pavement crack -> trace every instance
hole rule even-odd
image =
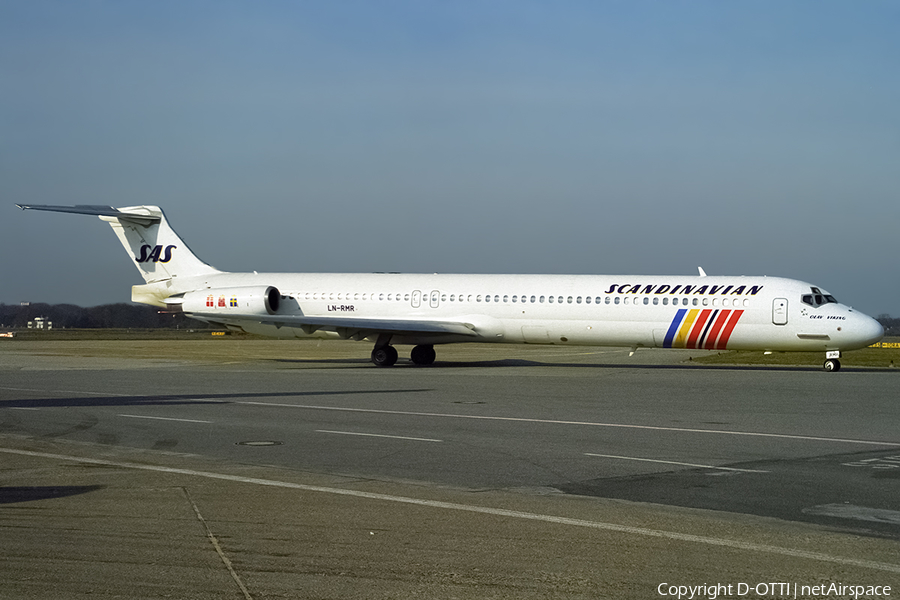
[[[225,554],[218,540],[210,528],[207,522],[202,515],[196,503],[195,503],[186,487],[181,487],[183,494],[191,506],[198,520],[203,527],[209,540],[233,579],[241,591],[246,600],[253,600],[252,596],[242,581],[239,575],[234,568],[232,563]]]

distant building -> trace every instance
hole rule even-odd
[[[30,329],[35,329],[48,330],[52,329],[52,321],[49,320],[43,317],[37,317],[33,320],[28,322],[27,327]]]

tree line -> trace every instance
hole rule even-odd
[[[201,329],[206,328],[207,324],[188,318],[181,314],[161,313],[159,308],[150,306],[124,303],[110,304],[84,308],[79,306],[68,304],[59,304],[31,303],[19,305],[0,304],[0,326],[7,328],[28,328],[28,322],[40,317],[52,322],[53,329],[64,328],[92,329],[97,328],[147,329],[170,328],[186,328]]]
[[[876,319],[884,328],[886,336],[900,336],[900,318],[893,318],[888,314],[880,314]]]

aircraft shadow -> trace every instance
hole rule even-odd
[[[42,500],[60,498],[84,494],[102,489],[106,486],[98,485],[93,485],[89,486],[41,486],[19,487],[0,487],[0,504],[7,504]]]
[[[694,363],[662,364],[631,363],[627,364],[546,362],[522,359],[508,359],[465,361],[437,361],[431,365],[424,366],[416,365],[407,360],[401,359],[391,369],[405,368],[428,369],[471,368],[498,368],[545,367],[607,369],[670,370],[764,371],[819,372],[823,370],[821,366],[775,365],[709,365]],[[368,360],[351,358],[347,359],[280,359],[271,359],[278,363],[305,365],[318,364],[373,369],[378,368]],[[843,366],[842,371],[868,372],[883,371],[883,368],[852,367]]]
[[[157,395],[106,397],[52,398],[38,399],[25,399],[0,401],[0,408],[57,408],[123,406],[182,405],[197,404],[228,404],[232,401],[244,398],[283,398],[354,395],[365,394],[395,394],[429,392],[432,388],[420,389],[397,389],[322,391],[311,391],[255,393]]]

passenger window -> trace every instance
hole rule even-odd
[[[530,302],[533,303],[535,303],[536,299],[536,296],[532,295],[530,298]]]
[[[517,295],[513,295],[512,298],[512,302],[515,303],[517,302]]]
[[[549,296],[548,301],[550,303],[554,303],[554,298],[553,296]]]
[[[503,298],[503,302],[506,303],[510,300],[509,299],[508,295],[504,295]]]
[[[658,297],[654,297],[653,299],[653,303],[654,305],[658,305],[659,303],[659,299]]]
[[[619,297],[615,297],[614,303],[617,305],[620,303],[620,299]]]
[[[447,301],[447,296],[446,294],[442,294],[441,299],[442,303],[443,302]]]
[[[543,303],[545,299],[545,297],[544,296],[540,296],[539,301],[539,303]]]
[[[591,297],[587,296],[589,297],[585,297],[585,302],[586,304],[590,304],[591,302]]]
[[[662,300],[663,305],[668,305],[668,300],[670,300],[666,297],[665,296]]]
[[[482,297],[481,295],[477,295],[476,298],[476,302],[480,302],[482,301]]]
[[[490,295],[486,295],[485,298],[485,302],[487,303],[491,302],[491,297]]]

